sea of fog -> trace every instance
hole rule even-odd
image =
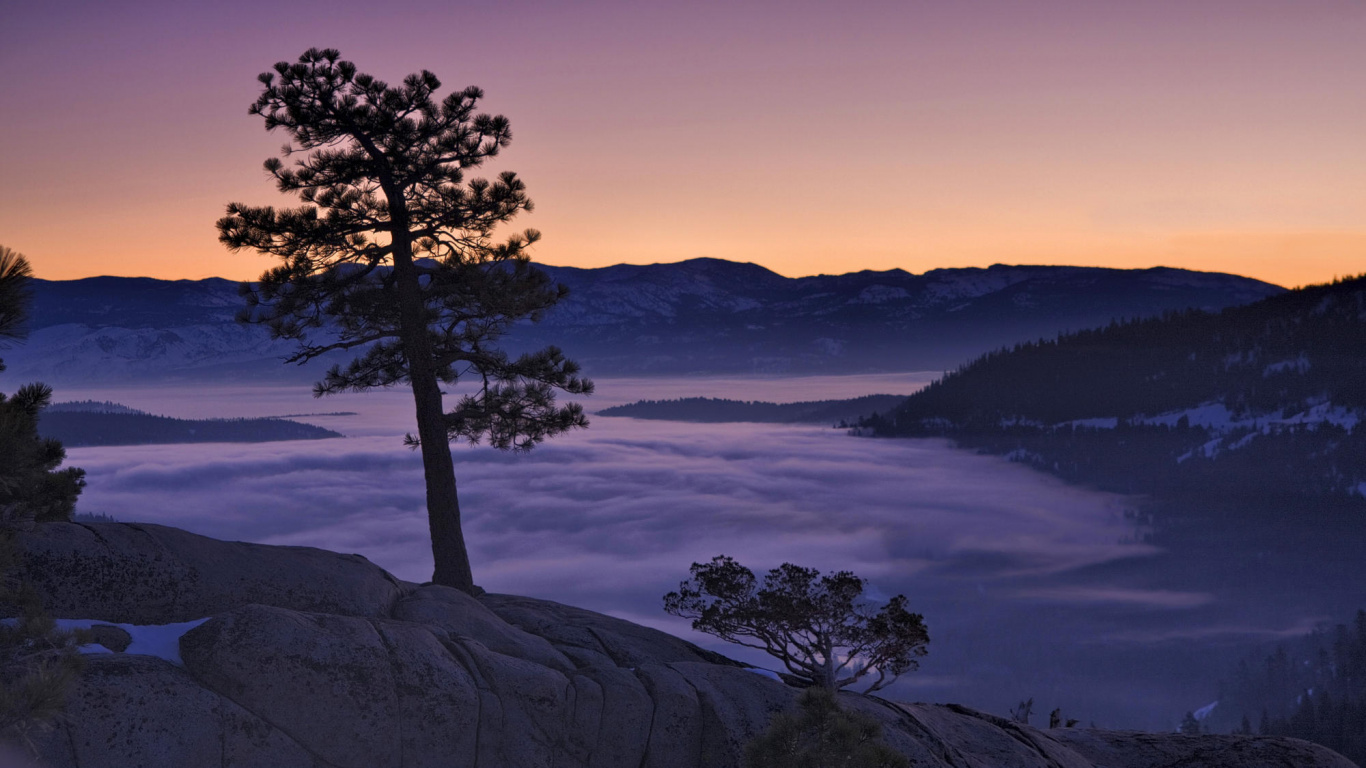
[[[480,447],[454,446],[464,526],[477,582],[487,590],[540,597],[589,608],[675,633],[747,661],[772,667],[771,659],[692,632],[686,622],[663,614],[660,597],[686,576],[690,564],[724,553],[757,570],[789,562],[826,569],[849,569],[870,580],[875,597],[905,593],[931,629],[930,655],[886,695],[904,699],[963,703],[1000,714],[1031,696],[1039,713],[1061,707],[1065,716],[1107,727],[1171,728],[1184,712],[1214,701],[1224,664],[1253,642],[1303,631],[1323,617],[1306,608],[1297,615],[1257,613],[1173,569],[1163,550],[1138,541],[1123,497],[1080,489],[1008,461],[956,449],[943,440],[871,440],[819,425],[700,424],[591,416],[591,427],[550,441],[526,455]],[[68,463],[86,469],[89,483],[78,510],[126,520],[167,524],[220,538],[317,547],[361,554],[405,580],[425,581],[431,570],[420,456],[402,445],[401,435],[414,429],[410,395],[398,390],[313,399],[306,387],[60,388],[55,400],[110,400],[158,414],[187,418],[356,413],[297,417],[345,434],[341,439],[250,444],[207,444],[73,448]],[[589,411],[636,400],[702,396],[787,402],[911,392],[929,381],[931,373],[866,376],[775,378],[603,379],[585,404]]]

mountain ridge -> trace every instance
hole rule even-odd
[[[981,451],[1005,455],[1067,479],[1117,492],[1153,495],[1162,504],[1240,515],[1279,504],[1314,512],[1316,521],[1339,515],[1346,521],[1366,505],[1366,387],[1366,276],[1300,289],[1215,313],[1191,310],[1061,336],[1056,340],[1024,343],[984,355],[932,383],[890,412],[865,420],[861,428],[879,436],[945,436]]]
[[[787,278],[756,264],[699,259],[671,264],[613,266],[595,269],[541,266],[571,293],[538,324],[520,323],[506,340],[512,353],[555,344],[595,375],[846,373],[944,369],[974,355],[1006,344],[1104,324],[1115,318],[1144,317],[1190,307],[1219,309],[1283,292],[1281,287],[1233,275],[1156,268],[1142,270],[1024,265],[932,270],[921,275],[895,270]],[[31,341],[7,353],[12,375],[65,383],[89,380],[314,379],[326,365],[347,359],[344,355],[297,369],[278,365],[293,349],[292,343],[270,340],[266,328],[236,324],[237,284],[221,278],[172,282],[147,278],[98,277],[72,281],[35,281]]]

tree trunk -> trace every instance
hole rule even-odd
[[[461,526],[456,480],[444,418],[444,411],[439,384],[431,370],[429,360],[421,379],[416,370],[412,370],[412,384],[424,470],[428,517],[434,563],[433,582],[471,593],[475,592],[471,569]],[[418,368],[410,363],[410,369]]]
[[[390,209],[394,271],[400,311],[400,334],[414,398],[418,435],[423,461],[428,515],[434,564],[433,582],[474,594],[476,589],[462,532],[456,482],[440,387],[433,365],[420,286],[412,255],[406,208],[400,191],[382,178]]]
[[[837,678],[833,643],[827,639],[822,639],[821,649],[824,655],[824,662],[821,669],[821,686],[833,692],[838,693]]]

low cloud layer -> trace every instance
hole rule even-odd
[[[793,561],[824,568],[852,568],[890,590],[906,578],[935,574],[952,581],[970,577],[983,582],[1064,572],[1086,565],[1145,554],[1148,548],[1122,542],[1128,532],[1117,497],[1075,490],[1016,465],[949,449],[943,442],[857,440],[830,429],[763,425],[699,425],[598,418],[591,431],[559,439],[525,456],[467,447],[455,449],[464,519],[476,567],[486,588],[589,598],[614,584],[640,585],[635,569],[681,577],[690,563],[725,551],[758,569]],[[124,519],[175,524],[215,535],[359,551],[406,579],[423,580],[430,572],[420,458],[392,436],[248,445],[192,445],[73,449],[71,459],[91,473],[83,508]]]
[[[1169,665],[1174,678],[1141,696],[1114,696],[1128,676],[1163,669],[1170,639],[1219,620],[1214,598],[1196,585],[1148,584],[1144,577],[1159,551],[1134,540],[1124,498],[1077,489],[1018,465],[956,449],[941,441],[860,439],[820,427],[741,424],[699,425],[596,417],[590,429],[557,439],[524,456],[465,446],[454,449],[464,523],[477,582],[487,589],[560,600],[672,631],[729,653],[713,638],[692,635],[685,622],[663,615],[659,598],[686,576],[689,564],[725,553],[760,571],[788,561],[824,569],[849,569],[869,579],[877,595],[905,594],[926,617],[933,639],[925,667],[896,690],[905,697],[960,701],[999,712],[1030,695],[1111,725],[1158,727],[1205,695],[1213,669],[1194,679],[1181,664]],[[305,392],[242,392],[222,415],[358,410],[359,416],[309,419],[354,437],[324,441],[72,449],[69,460],[90,473],[81,509],[121,519],[174,525],[216,537],[359,552],[404,579],[424,582],[432,572],[420,457],[400,444],[409,402],[400,391],[313,402]],[[760,383],[727,381],[723,386],[665,391],[645,383],[606,382],[607,401],[689,394],[765,397]],[[192,392],[80,394],[145,408],[157,402],[181,415],[209,416]],[[835,382],[822,385],[781,383],[782,392],[810,391],[809,400],[830,396],[829,392],[898,382]],[[1122,636],[1138,656],[1116,670],[1095,639]]]

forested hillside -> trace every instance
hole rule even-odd
[[[1360,428],[1366,400],[1366,276],[1291,292],[1217,313],[1187,311],[1080,332],[987,354],[938,380],[892,411],[863,421],[865,430],[884,436],[947,436],[966,446],[1009,456],[1073,481],[1119,492],[1148,495],[1159,518],[1236,515],[1283,518],[1289,510],[1302,520],[1358,522],[1366,511],[1366,429]]]
[[[698,397],[672,400],[646,400],[608,408],[597,413],[603,416],[611,416],[710,423],[729,422],[792,423],[827,423],[833,425],[854,421],[897,405],[905,399],[905,395],[876,394],[845,400],[832,400],[779,403]]]
[[[313,425],[280,418],[180,419],[149,414],[114,403],[86,401],[56,404],[41,415],[38,428],[43,437],[56,438],[69,447],[119,445],[220,442],[263,442],[341,437],[339,433]]]
[[[1354,621],[1314,632],[1298,641],[1278,646],[1272,654],[1241,660],[1230,678],[1224,681],[1218,704],[1207,720],[1212,729],[1297,737],[1328,746],[1360,764],[1366,764],[1366,611],[1357,611]]]

